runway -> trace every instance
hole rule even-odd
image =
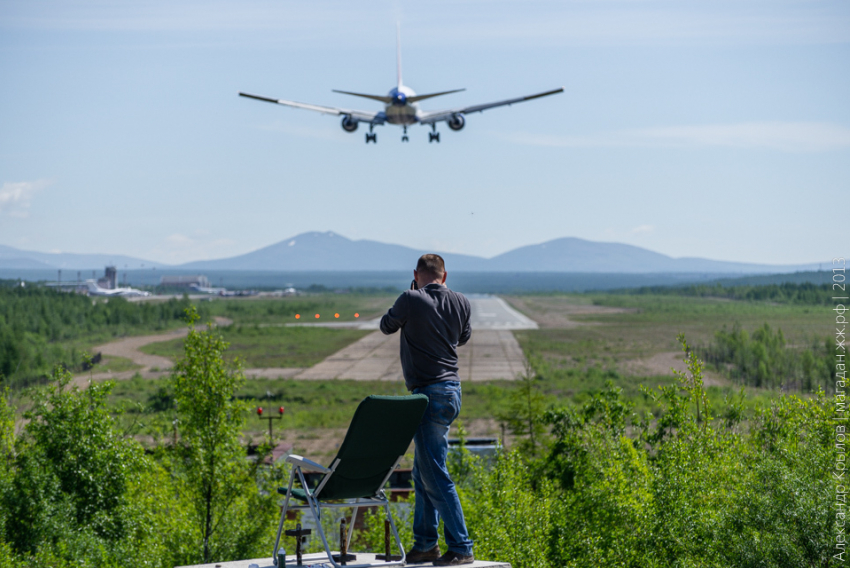
[[[522,351],[511,330],[536,329],[538,324],[511,308],[503,299],[487,295],[470,295],[472,336],[468,344],[458,348],[459,364],[459,375],[462,381],[512,380],[524,371],[525,360]],[[277,373],[272,369],[245,369],[246,375],[259,377],[284,376],[305,380],[332,379],[403,381],[399,357],[399,333],[387,336],[378,331],[379,319],[363,322],[335,322],[324,324],[299,324],[332,327],[353,327],[359,329],[373,329],[377,331],[344,348],[313,367],[288,373]]]

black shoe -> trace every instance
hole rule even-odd
[[[452,566],[466,564],[470,564],[474,562],[474,556],[471,554],[465,555],[452,551],[448,551],[447,553],[433,561],[433,566]]]
[[[415,550],[411,550],[406,556],[406,564],[416,564],[434,561],[440,558],[441,553],[438,545],[436,545],[427,551]]]

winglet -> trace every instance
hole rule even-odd
[[[397,22],[397,86],[399,89],[402,85],[402,65],[401,58],[400,35],[400,22]]]

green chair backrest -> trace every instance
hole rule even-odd
[[[407,451],[428,404],[428,398],[421,394],[395,397],[372,395],[363,400],[357,408],[345,438],[336,457],[341,462],[318,496],[319,501],[373,496],[378,491],[396,460]]]

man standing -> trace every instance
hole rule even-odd
[[[466,343],[471,338],[470,317],[470,303],[464,296],[449,289],[444,285],[447,277],[443,259],[435,254],[426,254],[420,258],[414,271],[414,288],[402,294],[380,321],[381,332],[388,335],[401,329],[400,356],[407,390],[429,396],[429,405],[414,437],[415,453],[413,472],[415,496],[413,549],[407,554],[407,564],[432,561],[436,567],[474,563],[472,548],[456,489],[446,467],[449,427],[459,413],[461,404],[461,389],[458,371],[457,347]],[[438,522],[442,517],[448,551],[441,557],[438,543]]]

